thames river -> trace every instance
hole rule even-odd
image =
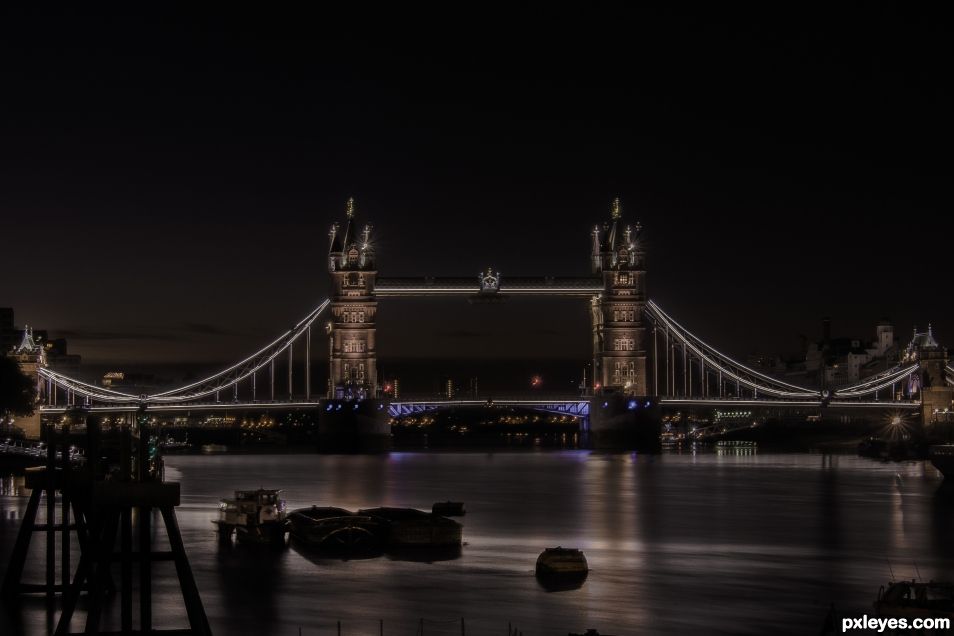
[[[928,462],[883,463],[846,455],[782,454],[719,455],[713,452],[656,455],[602,454],[585,451],[404,453],[376,456],[268,455],[167,456],[166,480],[181,481],[183,500],[177,512],[189,556],[214,634],[334,635],[340,620],[342,634],[378,634],[382,619],[385,634],[414,635],[423,623],[426,635],[459,634],[463,617],[467,635],[505,635],[509,625],[529,636],[561,635],[594,627],[604,634],[818,634],[832,602],[840,616],[870,615],[879,587],[892,576],[950,579],[954,567],[954,497],[941,488],[941,477]],[[352,560],[322,559],[292,546],[278,551],[219,546],[213,526],[219,499],[234,489],[282,488],[290,509],[317,504],[354,509],[381,505],[429,508],[434,501],[464,500],[464,546],[459,557],[445,560],[383,557]],[[592,571],[580,589],[552,592],[540,587],[533,574],[536,557],[545,548],[559,545],[584,549]],[[157,564],[156,622],[163,627],[186,627],[172,564]],[[0,501],[0,569],[4,568],[27,500],[7,479]],[[12,633],[45,634],[48,623],[41,599],[7,615]],[[29,564],[35,579],[42,573],[40,559]],[[117,621],[118,603],[112,602],[111,622]]]

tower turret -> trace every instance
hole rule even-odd
[[[595,225],[591,232],[591,269],[594,274],[601,272],[601,231],[599,225]]]
[[[375,293],[376,269],[372,237],[372,226],[367,223],[359,233],[353,198],[349,198],[346,205],[345,231],[339,233],[337,224],[333,227],[330,257],[332,320],[329,333],[329,398],[351,398],[358,399],[376,397],[378,387],[376,361],[376,338],[375,319],[377,304]]]
[[[603,231],[594,230],[594,248],[599,240],[599,255],[593,259],[594,269],[603,276],[604,292],[593,302],[594,348],[594,380],[604,392],[622,392],[635,395],[650,395],[650,387],[646,375],[649,367],[644,314],[646,299],[645,253],[642,244],[642,226],[638,223],[631,225],[623,225],[621,201],[617,198],[612,201],[610,220],[603,225]]]
[[[329,271],[334,272],[340,266],[343,250],[342,242],[339,231],[339,224],[336,222],[332,224],[329,233],[330,240],[329,255]]]

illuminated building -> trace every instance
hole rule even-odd
[[[623,392],[638,395],[650,395],[647,373],[649,368],[645,319],[646,289],[645,248],[642,238],[642,226],[638,223],[634,226],[623,223],[621,205],[618,198],[613,201],[610,220],[592,230],[592,248],[591,259],[593,274],[602,274],[603,292],[592,300],[594,362],[594,385],[599,384],[604,392]]]
[[[329,398],[376,397],[378,388],[375,322],[377,307],[374,290],[377,271],[371,236],[372,227],[366,224],[360,231],[355,217],[354,199],[347,199],[345,228],[343,233],[337,223],[331,227],[328,265],[332,280],[331,301],[332,317],[329,336]]]
[[[46,365],[46,358],[45,349],[36,341],[32,330],[27,325],[22,332],[20,343],[6,355],[17,361],[23,374],[31,378],[39,378],[38,369]],[[13,423],[23,430],[27,438],[36,439],[40,438],[40,414],[38,409],[33,415],[17,418]],[[38,380],[37,394],[39,397],[40,387]]]

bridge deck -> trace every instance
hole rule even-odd
[[[495,406],[521,406],[529,408],[544,408],[560,405],[569,410],[582,409],[582,405],[590,402],[593,397],[557,397],[547,398],[542,396],[538,398],[495,398],[460,400],[422,399],[401,399],[391,402],[391,407],[415,409],[432,409],[452,407]],[[293,409],[298,408],[317,408],[320,401],[312,400],[239,402],[214,402],[183,404],[147,404],[149,412],[168,412]],[[765,408],[823,408],[822,402],[811,400],[778,400],[719,398],[662,398],[658,401],[664,407],[696,407],[729,408],[742,406]],[[866,401],[832,400],[824,407],[830,409],[883,409],[887,408],[906,409],[920,409],[920,401]],[[104,413],[132,412],[138,409],[140,405],[132,403],[88,407],[91,412]],[[56,405],[44,405],[39,408],[42,414],[58,414],[67,412],[71,407]]]
[[[474,296],[482,293],[480,282],[477,276],[469,278],[461,277],[430,277],[378,278],[375,284],[376,296],[383,297],[406,296]],[[483,294],[522,295],[542,296],[549,295],[591,297],[602,292],[604,288],[602,279],[595,277],[516,277],[510,278],[503,276],[496,291],[484,291]]]

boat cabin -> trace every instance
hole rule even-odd
[[[259,489],[247,491],[236,491],[234,499],[222,499],[220,505],[219,522],[232,526],[238,526],[259,525],[271,522],[279,522],[285,519],[285,503],[280,497],[281,490]]]

